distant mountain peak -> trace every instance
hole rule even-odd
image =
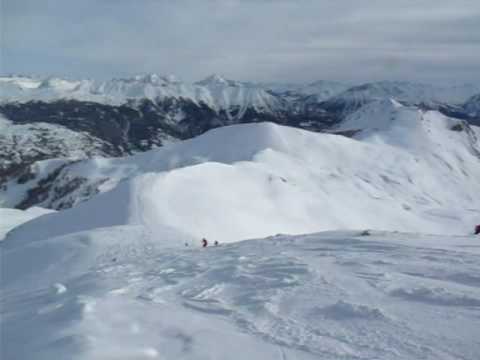
[[[147,83],[155,85],[158,85],[164,83],[177,83],[181,81],[173,74],[165,75],[160,75],[156,73],[147,73],[145,74],[139,74],[130,79],[124,79],[128,81],[133,81]]]
[[[242,83],[237,81],[227,79],[220,75],[216,74],[212,74],[204,79],[195,83],[197,85],[209,87],[217,87],[238,86],[242,86]]]
[[[478,94],[473,96],[465,103],[464,107],[467,112],[470,116],[480,116],[480,94]]]
[[[227,80],[222,76],[218,74],[214,73],[206,77],[204,80],[203,80],[199,82],[214,83],[227,83]]]

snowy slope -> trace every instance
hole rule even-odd
[[[279,106],[278,100],[267,92],[262,87],[252,84],[226,80],[214,74],[202,81],[193,84],[182,82],[172,76],[160,76],[156,74],[146,74],[124,79],[114,79],[103,82],[88,80],[73,81],[55,78],[35,79],[20,77],[0,77],[0,102],[53,101],[63,99],[72,99],[82,101],[90,101],[115,105],[125,104],[129,101],[147,99],[155,101],[165,99],[187,99],[197,104],[204,104],[218,111],[223,110],[228,110],[232,107],[239,107],[243,109],[250,107],[263,111],[270,110]]]
[[[452,237],[397,233],[373,233],[369,236],[359,236],[361,232],[334,232],[295,237],[285,236],[227,244],[204,250],[200,248],[166,249],[158,243],[164,233],[149,234],[136,227],[123,226],[99,229],[31,243],[18,243],[13,236],[2,243],[4,277],[0,294],[3,358],[23,360],[78,359],[181,359],[185,360],[230,359],[274,360],[279,359],[377,359],[476,360],[480,351],[478,312],[480,305],[480,255],[477,238],[472,236]]]
[[[349,85],[332,81],[318,81],[308,84],[251,83],[229,80],[215,74],[193,84],[181,81],[173,76],[160,76],[156,74],[148,74],[122,79],[113,79],[103,82],[91,80],[70,80],[55,78],[35,78],[14,76],[6,77],[0,77],[0,100],[5,102],[38,100],[49,101],[57,99],[74,99],[84,101],[94,101],[112,104],[123,104],[129,99],[182,98],[192,100],[197,103],[204,103],[218,109],[225,109],[233,105],[242,107],[251,106],[262,108],[274,105],[276,100],[269,92],[281,93],[292,92],[301,95],[314,95],[321,101],[348,89]]]
[[[300,93],[308,95],[314,95],[317,101],[323,101],[328,99],[347,90],[350,86],[346,84],[337,82],[329,81],[319,80],[304,86],[298,89]]]
[[[52,182],[51,189],[62,189],[62,184],[81,177],[80,185],[71,194],[62,190],[63,198],[51,191],[46,202],[38,204],[55,206],[57,201],[74,203],[89,197],[99,191],[104,193],[69,210],[41,218],[16,231],[17,241],[31,241],[29,233],[35,227],[37,240],[74,232],[112,226],[135,225],[154,233],[169,228],[181,242],[206,237],[223,241],[233,241],[282,233],[298,234],[333,229],[348,229],[367,228],[435,233],[460,234],[470,231],[480,213],[477,195],[480,190],[480,179],[478,129],[466,125],[463,131],[452,131],[453,121],[435,112],[423,113],[391,103],[398,125],[389,130],[376,132],[362,142],[341,136],[314,133],[267,123],[231,126],[214,130],[194,139],[125,159],[98,159],[67,165]],[[23,186],[31,186],[48,175],[55,164],[44,162],[37,177]],[[18,188],[12,187],[2,194],[4,206],[11,206],[12,194],[18,197]],[[173,245],[164,239],[165,245]]]
[[[181,359],[186,360],[235,359],[379,359],[476,360],[480,351],[478,311],[480,307],[480,255],[478,237],[471,234],[480,217],[480,129],[434,111],[425,112],[390,99],[371,102],[347,118],[336,130],[353,134],[353,138],[317,133],[267,123],[236,125],[215,129],[196,138],[125,158],[96,158],[73,163],[68,159],[37,161],[23,183],[11,182],[0,192],[0,203],[8,207],[33,194],[38,203],[60,208],[65,204],[76,205],[70,209],[42,216],[14,228],[0,244],[3,270],[0,295],[0,323],[3,345],[0,356],[7,359]],[[199,248],[201,237],[220,241],[220,247]],[[12,227],[17,214],[1,209],[0,214],[13,214]]]
[[[347,90],[350,86],[349,84],[332,81],[319,80],[312,83],[306,84],[261,83],[260,85],[264,88],[277,94],[281,94],[284,98],[289,95],[294,96],[302,95],[309,96],[314,96],[317,101],[324,101]]]
[[[458,151],[466,150],[478,155],[479,146],[478,127],[470,126],[463,120],[447,117],[436,111],[425,111],[413,106],[405,106],[392,99],[373,101],[346,117],[344,121],[335,128],[335,130],[356,132],[354,137],[362,141],[400,146],[410,151],[442,154],[446,158],[458,158]]]
[[[473,117],[480,117],[480,94],[479,94],[472,97],[465,103],[464,108],[467,114]]]
[[[148,74],[127,78],[113,79],[102,82],[91,80],[69,80],[57,78],[0,77],[0,102],[54,101],[62,99],[95,102],[114,105],[124,104],[133,100],[148,99],[154,101],[166,99],[185,99],[197,104],[204,104],[217,111],[226,110],[241,114],[249,107],[261,112],[273,112],[284,111],[287,105],[283,102],[307,96],[318,102],[327,101],[326,108],[342,107],[346,111],[358,108],[362,105],[373,100],[392,98],[412,104],[424,103],[433,106],[440,103],[455,104],[462,104],[480,91],[480,85],[467,84],[443,86],[408,82],[390,81],[374,82],[352,87],[348,84],[331,81],[318,81],[308,84],[252,83],[229,80],[217,75],[212,75],[203,80],[193,83],[182,82],[173,76],[160,76],[156,74]]]
[[[5,102],[12,102],[17,101],[21,102],[30,101],[47,101],[65,98],[78,98],[84,100],[91,100],[95,99],[95,85],[93,80],[70,80],[52,77],[44,78],[38,78],[22,76],[7,76],[5,77],[0,77],[0,101]]]
[[[22,224],[39,216],[49,213],[53,212],[53,210],[35,207],[24,211],[16,209],[0,208],[0,241],[2,241],[8,232],[14,228]]]
[[[386,100],[392,98],[398,101],[410,104],[423,104],[434,108],[440,104],[444,103],[449,104],[463,104],[470,97],[480,91],[480,85],[473,85],[468,84],[464,85],[438,86],[426,84],[406,82],[386,81],[369,83],[353,87],[327,100],[324,104],[325,108],[332,110],[337,110],[346,114],[350,114],[369,102],[380,100]]]
[[[83,132],[70,130],[60,125],[43,123],[27,124],[14,124],[0,115],[0,175],[11,173],[36,161],[50,158],[67,157],[72,159],[82,159],[94,156],[99,156],[111,153],[109,149],[111,145],[102,140]],[[2,180],[0,176],[0,185]]]
[[[113,79],[101,82],[93,80],[67,80],[58,78],[0,77],[0,113],[14,125],[27,125],[12,131],[24,138],[31,138],[34,144],[26,149],[36,149],[25,156],[12,139],[0,138],[0,145],[7,160],[0,159],[0,168],[28,166],[32,161],[70,155],[82,152],[82,156],[101,155],[106,157],[131,155],[137,152],[150,150],[169,142],[191,138],[217,127],[241,123],[251,123],[267,121],[314,131],[327,131],[367,103],[393,98],[405,104],[419,104],[422,108],[441,111],[448,116],[466,119],[473,125],[480,125],[479,120],[472,116],[475,104],[464,107],[456,104],[463,103],[469,97],[480,92],[478,85],[438,86],[401,82],[380,82],[351,87],[347,84],[328,81],[317,81],[310,84],[259,84],[229,80],[215,74],[197,83],[182,82],[174,77],[149,74],[122,79]],[[65,134],[74,141],[63,141],[55,135],[50,138],[45,134],[59,134],[68,129],[74,133]],[[0,183],[5,182],[10,170],[0,173]],[[58,128],[45,127],[45,123],[62,126]]]
[[[204,102],[217,109],[227,109],[238,108],[237,117],[241,117],[250,106],[257,111],[262,112],[274,112],[282,109],[283,104],[278,99],[267,92],[256,84],[240,82],[225,79],[215,74],[194,84],[200,87],[201,91],[201,95],[198,101]]]

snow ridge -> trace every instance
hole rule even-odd
[[[36,205],[53,207],[66,203],[75,204],[99,192],[104,193],[63,212],[32,221],[31,226],[36,228],[36,238],[41,239],[89,229],[109,226],[140,225],[153,232],[168,228],[180,233],[184,240],[206,236],[213,239],[236,241],[241,239],[266,236],[279,232],[295,234],[339,228],[354,229],[360,227],[456,234],[472,227],[475,215],[480,211],[475,196],[480,190],[480,160],[479,129],[446,117],[436,112],[423,112],[391,102],[384,105],[389,115],[384,119],[386,126],[372,130],[367,129],[356,136],[357,140],[335,135],[319,134],[268,123],[228,126],[213,130],[197,138],[130,157],[118,159],[96,159],[67,164],[52,178],[50,170],[41,171],[23,186],[35,188],[42,179],[51,178],[44,201]],[[19,190],[13,183],[2,195],[4,202],[9,203]],[[56,194],[54,189],[62,189],[75,178],[82,179],[72,192],[61,190],[62,197]],[[363,123],[360,115],[344,125]],[[48,160],[39,169],[53,169]],[[51,226],[63,217],[62,225]],[[24,237],[20,228],[16,240]],[[108,215],[98,219],[97,212]],[[343,206],[349,202],[348,210]]]

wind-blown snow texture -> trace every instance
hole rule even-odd
[[[14,237],[4,241],[5,274],[0,297],[2,302],[3,354],[5,359],[142,359],[337,359],[477,359],[480,348],[478,339],[480,298],[480,256],[478,240],[472,236],[460,237],[426,236],[415,234],[374,233],[370,236],[360,236],[359,232],[336,232],[297,237],[281,236],[207,248],[166,249],[161,244],[164,233],[147,234],[141,228],[120,226],[79,233],[27,244],[18,243]]]

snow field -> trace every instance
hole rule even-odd
[[[243,359],[247,356],[253,359],[369,359],[373,358],[392,359],[476,359],[480,346],[476,337],[480,300],[480,248],[475,236],[453,237],[381,232],[372,232],[370,236],[361,236],[361,232],[332,232],[302,236],[278,236],[202,249],[197,246],[183,249],[166,248],[153,241],[138,227],[113,227],[62,237],[7,250],[5,267],[11,275],[15,269],[17,276],[6,277],[2,294],[3,322],[6,358],[28,358],[34,351],[37,359],[65,358],[94,359],[205,359],[219,358]],[[24,258],[35,259],[29,267],[14,265]]]

